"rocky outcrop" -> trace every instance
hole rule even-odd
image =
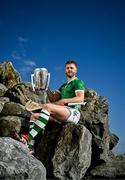
[[[97,94],[95,91],[91,90],[86,90],[85,97],[86,97],[85,101],[87,102],[85,106],[83,106],[81,114],[81,118],[79,123],[85,125],[92,134],[93,138],[92,143],[93,149],[96,151],[93,151],[93,156],[92,154],[93,159],[92,162],[95,163],[93,162],[97,163],[97,161],[102,161],[106,162],[110,160],[109,156],[110,152],[109,153],[110,147],[109,149],[110,143],[110,134],[108,120],[108,104],[105,98],[98,95]],[[97,153],[98,151],[98,155]]]
[[[0,97],[4,96],[4,95],[8,89],[7,88],[5,85],[0,83]]]
[[[63,126],[58,124],[53,124],[49,123],[47,128],[42,139],[38,145],[37,144],[36,153],[36,157],[41,160],[47,169],[48,174],[48,178],[70,179],[74,179],[75,180],[80,179],[85,176],[83,175],[87,172],[85,171],[90,167],[91,161],[91,150],[92,152],[91,145],[92,134],[83,126],[70,123],[63,124]]]
[[[112,133],[110,133],[110,145],[109,143],[110,146],[109,147],[111,151],[117,144],[119,140],[118,136]]]
[[[8,138],[2,137],[4,138],[0,138],[0,179],[32,179],[32,180],[36,179],[40,179],[45,180],[46,178],[46,170],[42,163],[32,156],[28,151],[26,147],[17,141],[14,140],[10,138]]]
[[[36,139],[34,161],[38,159],[42,162],[45,167],[47,171],[47,179],[77,179],[88,178],[92,179],[97,177],[102,178],[109,178],[124,177],[125,173],[124,168],[124,156],[119,160],[111,151],[116,145],[119,139],[116,135],[111,133],[109,129],[108,110],[109,109],[107,100],[103,97],[97,94],[94,90],[90,89],[86,89],[85,96],[86,105],[82,107],[80,123],[76,125],[72,123],[48,123],[44,131],[38,135]],[[0,65],[0,133],[0,137],[15,137],[12,135],[19,132],[28,133],[29,129],[29,122],[31,114],[25,109],[25,105],[28,100],[31,99],[37,102],[44,102],[45,98],[43,93],[39,92],[33,92],[32,88],[30,83],[22,82],[18,72],[14,68],[11,62],[5,62]],[[17,177],[11,173],[9,174],[10,170],[5,170],[9,173],[5,177],[12,179]],[[34,179],[42,179],[37,176],[37,168],[34,172]],[[15,141],[9,140],[9,145],[5,147],[10,149],[11,144],[15,143]],[[27,176],[24,177],[24,173],[18,177],[26,180]],[[20,145],[23,149],[19,142],[15,145],[20,149]],[[112,170],[108,171],[107,176],[105,174],[107,169],[111,168]],[[2,144],[6,143],[6,139],[4,138]],[[27,168],[30,168],[29,164],[27,164]],[[10,156],[13,159],[12,153]],[[23,150],[22,153],[25,154]]]
[[[112,160],[112,161],[104,163],[101,164],[96,166],[96,167],[91,169],[89,172],[87,180],[88,178],[91,179],[91,178],[98,179],[125,179],[125,156],[121,155],[118,156],[114,157]]]
[[[0,83],[4,84],[7,88],[11,88],[15,85],[21,82],[21,79],[19,74],[13,66],[11,62],[9,61],[7,61],[1,64],[0,65]]]

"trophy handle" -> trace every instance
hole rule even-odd
[[[34,74],[31,74],[31,82],[33,90],[34,91],[35,91],[35,87],[34,80]]]
[[[47,82],[46,88],[45,91],[47,91],[50,81],[50,73],[48,73]]]

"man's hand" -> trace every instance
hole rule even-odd
[[[58,100],[60,96],[60,93],[56,91],[54,92],[52,92],[48,87],[47,93],[48,97],[50,101],[50,102],[54,102]]]

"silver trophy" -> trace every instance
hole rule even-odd
[[[42,91],[44,96],[45,102],[46,104],[46,94],[47,94],[46,92],[48,88],[50,80],[50,73],[47,72],[49,71],[45,68],[37,68],[35,69],[33,74],[31,74],[31,80],[33,91]]]
[[[47,72],[49,71],[45,68],[37,68],[35,69],[33,74],[31,74],[31,80],[33,91],[38,90],[42,90],[47,91],[49,85],[50,79],[50,73]]]

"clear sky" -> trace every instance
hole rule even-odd
[[[120,139],[118,146],[113,150],[118,153],[125,153],[125,94],[124,96],[125,90],[125,43],[125,0],[0,0],[0,63],[7,59],[11,60],[14,66],[20,73],[23,81],[30,81],[30,75],[36,67],[46,67],[51,74],[50,89],[57,89],[62,83],[66,81],[64,70],[64,65],[67,60],[71,58],[75,59],[78,64],[78,72],[77,76],[85,82],[87,88],[91,88],[96,91],[100,95],[106,97],[109,103],[109,124],[111,132],[117,134]]]

